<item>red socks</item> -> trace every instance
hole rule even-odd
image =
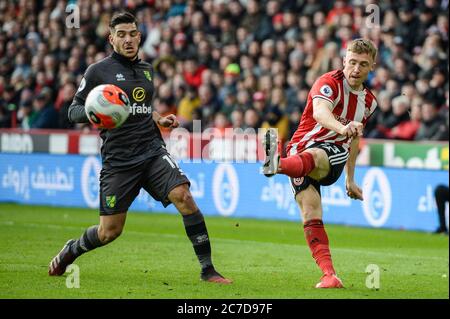
[[[302,177],[307,175],[315,168],[315,164],[314,159],[312,154],[308,152],[305,152],[298,154],[284,158],[280,158],[280,169],[281,169],[280,173],[287,175],[294,178]]]
[[[324,274],[336,274],[332,263],[331,256],[328,239],[322,220],[318,219],[312,219],[304,224],[304,232],[306,240],[310,248],[312,255],[315,260],[317,264],[321,269]]]
[[[336,274],[332,262],[328,239],[322,220],[318,219],[313,219],[304,223],[304,234],[313,256],[317,264],[321,269],[324,274]],[[280,159],[280,173],[287,175],[293,178],[303,177],[308,175],[315,167],[314,156],[308,152],[303,152],[303,153]]]

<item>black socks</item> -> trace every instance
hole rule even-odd
[[[187,235],[191,241],[195,252],[201,265],[202,271],[208,268],[212,268],[211,253],[211,248],[209,239],[208,234],[202,213],[198,211],[194,213],[189,215],[183,215],[183,220]]]
[[[83,254],[84,253],[94,249],[103,245],[100,241],[98,237],[98,225],[96,225],[88,228],[79,239],[74,242],[71,246],[71,252],[77,257]]]

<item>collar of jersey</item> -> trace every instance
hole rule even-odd
[[[120,63],[125,64],[131,65],[138,64],[141,60],[138,58],[137,58],[134,60],[133,61],[127,58],[122,55],[121,55],[114,51],[112,54],[112,57],[119,61]]]
[[[363,82],[363,89],[359,91],[352,89],[346,78],[344,76],[344,82],[343,80],[344,85],[351,93],[359,95],[362,94],[364,94],[366,87],[366,86]]]

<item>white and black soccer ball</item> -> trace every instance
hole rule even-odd
[[[128,118],[130,109],[130,102],[126,93],[120,88],[112,84],[104,84],[94,87],[89,93],[85,102],[85,112],[91,124],[95,127],[101,129],[112,129],[120,127]]]

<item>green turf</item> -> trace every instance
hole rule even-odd
[[[302,229],[298,223],[289,222],[213,217],[206,217],[213,249],[213,259],[218,270],[235,281],[233,285],[223,286],[199,281],[199,267],[191,245],[185,234],[181,219],[178,215],[161,214],[129,213],[124,232],[121,237],[111,244],[81,256],[76,262],[80,270],[80,288],[66,288],[67,275],[60,277],[48,277],[47,264],[69,238],[78,238],[86,227],[97,223],[99,214],[94,210],[0,204],[0,298],[255,298],[449,298],[448,263],[449,258],[448,237],[416,232],[358,228],[327,225],[335,267],[347,289],[323,290],[313,288],[320,277],[320,272],[316,266],[305,243]],[[366,267],[370,264],[377,264],[380,270],[380,288],[376,290],[366,288]]]

